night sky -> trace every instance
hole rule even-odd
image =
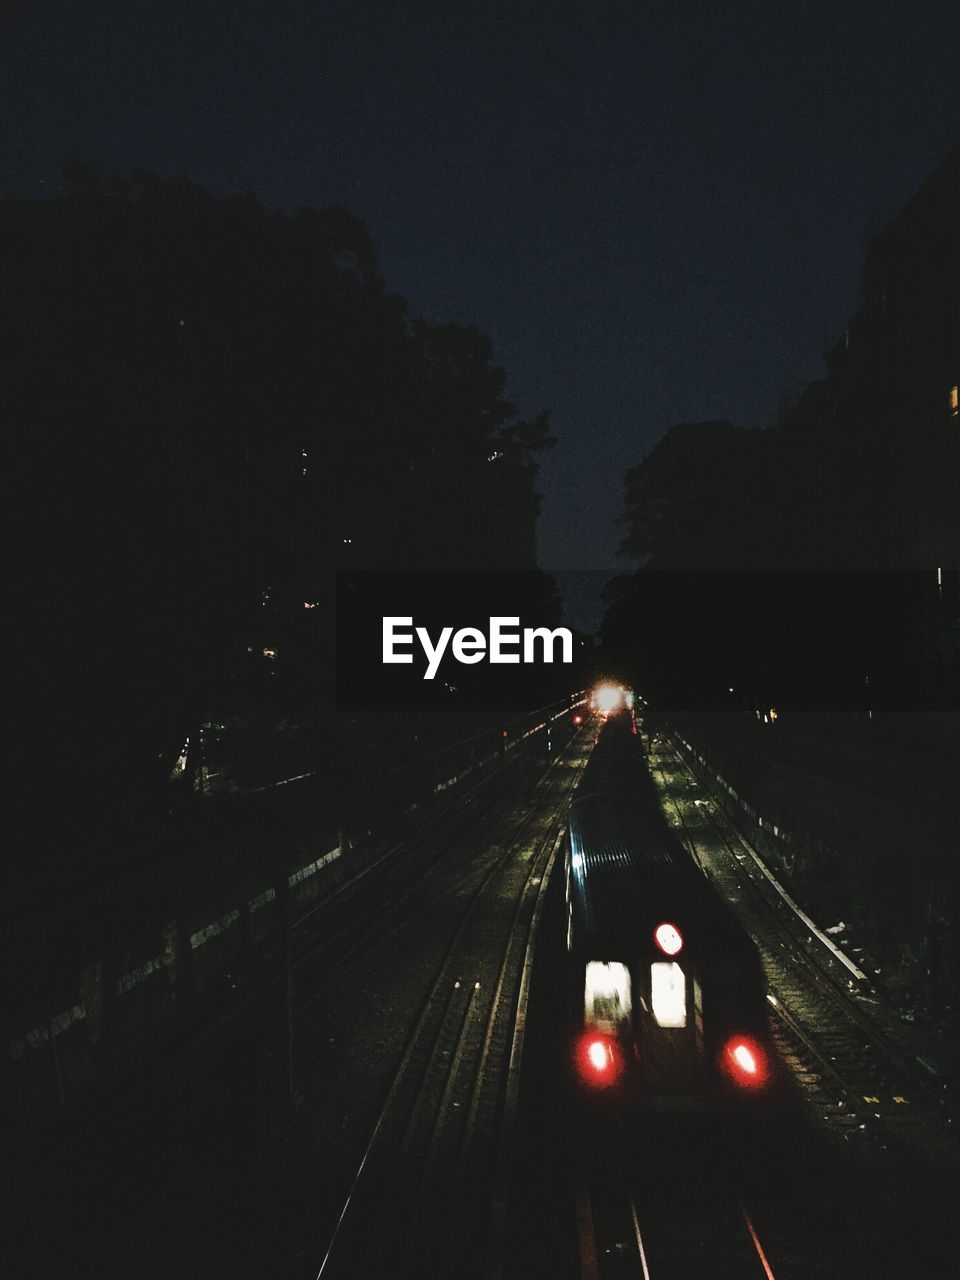
[[[560,441],[541,474],[540,561],[545,568],[614,568],[623,475],[675,421],[726,416],[743,426],[771,423],[781,397],[821,373],[821,343],[855,308],[866,230],[900,206],[956,140],[960,109],[960,6],[955,3],[614,3],[427,3],[132,0],[83,4],[21,3],[6,20],[0,183],[9,199],[58,195],[64,160],[74,159],[105,172],[133,166],[187,175],[219,194],[250,190],[271,208],[344,203],[362,215],[379,249],[388,285],[408,297],[414,314],[478,325],[492,334],[511,397],[525,414],[549,406]]]

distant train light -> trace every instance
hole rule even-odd
[[[607,1087],[615,1083],[619,1078],[621,1070],[620,1056],[616,1042],[612,1038],[592,1032],[581,1038],[578,1055],[578,1065],[581,1076],[588,1084],[599,1087]]]
[[[678,954],[683,946],[683,938],[676,926],[665,921],[655,929],[655,939],[658,946],[666,955],[672,956]]]
[[[595,694],[595,702],[597,710],[604,716],[609,716],[620,706],[622,699],[622,690],[611,684],[606,684],[599,687]]]
[[[723,1067],[737,1085],[748,1088],[756,1088],[765,1085],[768,1075],[768,1066],[765,1052],[755,1040],[745,1036],[736,1036],[727,1041],[723,1054]]]

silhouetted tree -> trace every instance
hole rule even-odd
[[[109,180],[73,165],[60,200],[0,206],[0,406],[9,431],[23,616],[18,659],[33,702],[30,757],[57,786],[72,784],[69,803],[90,809],[118,796],[123,813],[169,766],[224,681],[251,668],[267,640],[285,644],[286,672],[319,688],[329,656],[330,575],[338,566],[532,567],[535,456],[551,443],[546,416],[519,423],[487,336],[464,326],[407,322],[405,301],[387,290],[368,230],[347,208],[271,213],[251,196],[218,199],[187,180],[136,173]]]

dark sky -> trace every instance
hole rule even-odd
[[[134,166],[188,175],[218,193],[251,190],[272,207],[347,203],[364,217],[379,248],[389,285],[409,298],[414,313],[475,324],[491,333],[514,400],[526,413],[550,406],[560,442],[543,470],[540,560],[548,567],[614,567],[622,476],[674,421],[726,416],[743,425],[769,424],[783,395],[821,372],[821,343],[854,310],[866,226],[895,210],[945,154],[960,123],[960,4],[797,0],[793,4],[567,2],[431,3],[134,0],[56,5],[28,0],[5,20],[0,184],[9,198],[58,194],[64,159],[73,158],[105,171]]]

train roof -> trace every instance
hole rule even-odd
[[[657,924],[667,921],[677,925],[692,951],[708,951],[720,944],[733,952],[752,945],[740,924],[663,817],[638,738],[618,724],[608,724],[603,731],[569,809],[571,905],[580,942],[594,952],[597,959],[637,950],[643,939],[651,939]]]

